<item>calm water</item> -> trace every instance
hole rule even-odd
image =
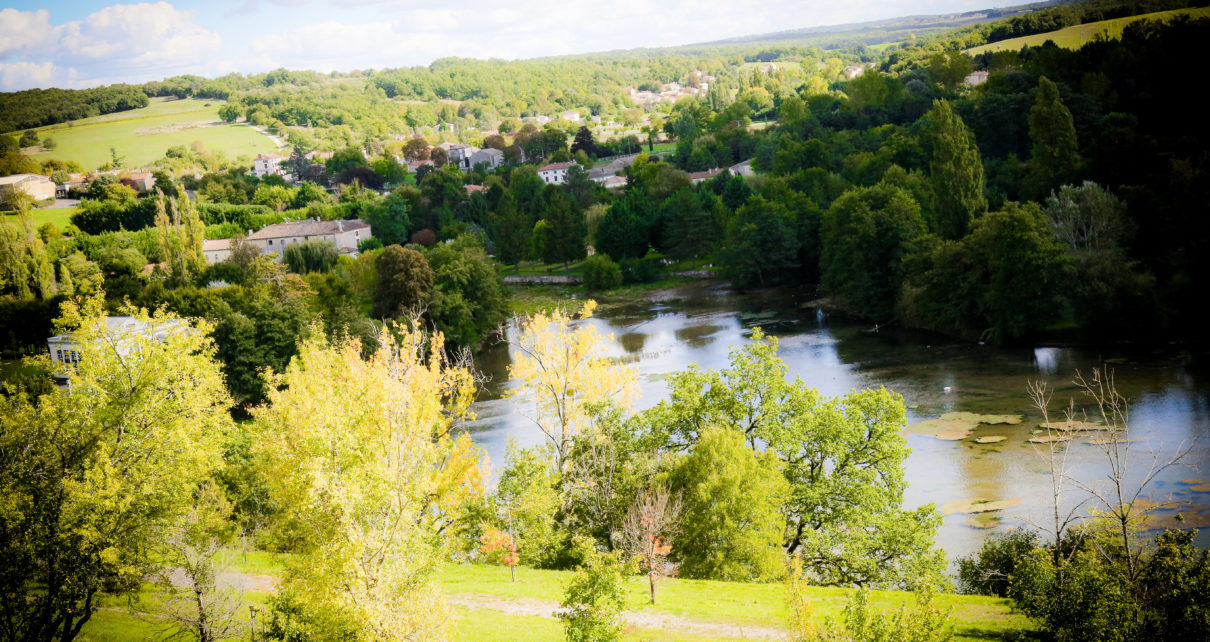
[[[841,395],[855,388],[884,386],[904,396],[911,424],[953,411],[1025,415],[1020,425],[981,426],[965,441],[948,441],[908,432],[906,507],[970,500],[1009,501],[1008,509],[979,515],[957,512],[947,514],[937,540],[950,558],[976,550],[988,533],[1027,523],[1044,523],[1051,494],[1047,464],[1027,438],[1042,418],[1025,392],[1028,381],[1042,379],[1055,390],[1052,419],[1077,391],[1071,381],[1073,373],[1105,365],[1113,369],[1119,390],[1131,400],[1132,469],[1137,477],[1147,473],[1156,454],[1163,461],[1184,443],[1195,446],[1183,465],[1163,472],[1149,488],[1149,500],[1175,503],[1157,515],[1170,523],[1179,511],[1183,526],[1202,526],[1201,545],[1210,544],[1210,486],[1204,464],[1210,462],[1210,372],[1195,367],[1186,355],[1113,349],[1100,350],[1061,348],[1005,349],[954,342],[937,335],[885,328],[871,333],[869,324],[810,307],[790,293],[741,295],[721,286],[694,285],[653,292],[643,303],[603,303],[589,322],[613,338],[611,352],[639,370],[642,396],[637,409],[651,407],[666,395],[665,376],[693,364],[712,369],[726,367],[730,348],[748,342],[754,326],[780,338],[780,355],[794,375],[827,395]],[[525,447],[543,442],[543,434],[526,416],[524,401],[501,396],[514,385],[507,377],[511,346],[503,343],[478,355],[477,364],[490,378],[474,409],[479,419],[466,425],[489,458],[495,477],[510,439]],[[1071,475],[1089,484],[1103,479],[1108,469],[1102,449],[1089,443],[1098,433],[1082,433],[1067,444]],[[975,444],[973,438],[993,435],[1007,438],[998,444]],[[1071,502],[1084,497],[1073,489]]]

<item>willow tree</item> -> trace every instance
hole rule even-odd
[[[409,329],[415,324],[387,328],[378,337],[380,349],[365,361],[355,340],[329,344],[323,332],[312,332],[284,373],[272,376],[267,405],[255,413],[262,435],[257,447],[274,499],[282,505],[285,527],[294,537],[299,555],[286,571],[281,590],[300,607],[311,637],[322,639],[408,640],[441,638],[447,613],[432,575],[448,552],[450,532],[462,511],[483,495],[478,455],[467,436],[451,437],[452,422],[466,415],[475,388],[469,369],[446,358],[441,334],[429,336]]]
[[[936,196],[932,222],[933,231],[947,239],[958,239],[965,235],[973,218],[983,213],[988,206],[984,193],[984,171],[973,133],[945,100],[935,100],[927,117],[930,127],[930,138],[932,145],[932,159],[930,165],[930,174],[933,190]]]

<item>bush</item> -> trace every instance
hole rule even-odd
[[[585,286],[590,290],[606,290],[615,288],[621,285],[623,278],[620,266],[607,255],[597,254],[586,259],[583,265],[583,276]]]
[[[624,283],[649,283],[657,280],[662,276],[664,255],[649,250],[642,259],[624,259],[620,265]]]
[[[626,576],[634,574],[636,570],[632,562],[624,560],[622,551],[606,553],[597,550],[590,540],[579,540],[578,545],[585,551],[584,561],[567,586],[562,604],[564,610],[556,615],[564,623],[566,639],[570,642],[607,642],[621,639],[623,626],[621,614],[626,605],[624,585]]]
[[[298,274],[306,274],[314,272],[326,273],[332,270],[337,264],[339,257],[339,252],[332,241],[310,240],[288,246],[285,251],[285,261],[291,272]]]
[[[971,594],[978,594],[1007,597],[1011,578],[1018,562],[1039,544],[1037,532],[1025,529],[1015,529],[1005,534],[994,534],[984,541],[981,551],[974,555],[958,558],[958,585],[961,592]]]

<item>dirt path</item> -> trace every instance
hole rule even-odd
[[[785,640],[789,637],[786,631],[772,627],[757,625],[743,625],[731,622],[703,620],[654,611],[624,611],[623,616],[629,625],[644,629],[656,629],[705,637],[718,637],[763,640]],[[448,596],[448,602],[453,605],[498,611],[512,615],[527,615],[554,618],[559,607],[559,603],[533,598],[510,598],[481,594],[457,594]]]

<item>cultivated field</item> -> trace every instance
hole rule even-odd
[[[110,160],[110,147],[115,148],[127,167],[139,167],[163,156],[168,147],[179,145],[188,146],[199,140],[208,151],[221,151],[232,158],[276,151],[276,146],[268,137],[245,125],[223,123],[216,111],[224,102],[190,99],[152,98],[149,107],[44,127],[36,130],[40,138],[52,137],[57,144],[57,149],[31,154],[37,160],[50,157],[75,161],[90,171]]]
[[[1203,7],[1152,13],[1137,16],[1096,22],[1068,27],[1056,31],[1010,39],[968,49],[966,53],[973,56],[984,52],[1005,50],[1018,51],[1024,46],[1040,46],[1049,40],[1053,40],[1057,46],[1069,49],[1077,49],[1086,43],[1094,40],[1100,35],[1113,39],[1119,38],[1127,25],[1140,20],[1154,20],[1166,22],[1178,16],[1188,16],[1195,19],[1210,17],[1210,8]]]

